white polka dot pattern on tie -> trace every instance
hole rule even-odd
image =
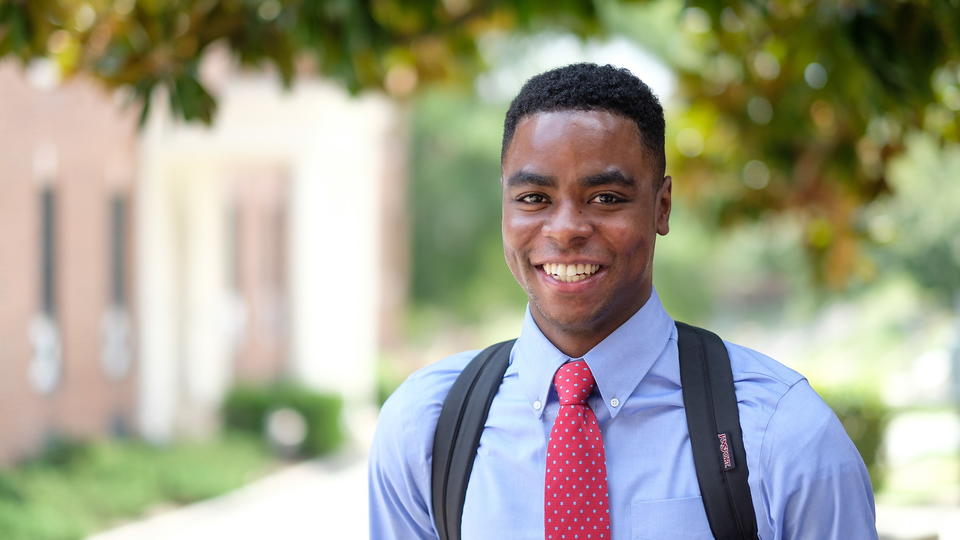
[[[595,381],[585,361],[579,360],[561,365],[554,377],[554,384],[561,404],[548,441],[545,484],[545,540],[610,540],[610,526],[605,455],[599,427],[595,415],[586,402],[595,387]]]

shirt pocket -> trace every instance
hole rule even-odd
[[[632,530],[632,540],[714,540],[700,496],[686,498],[643,501],[634,501],[631,508]]]

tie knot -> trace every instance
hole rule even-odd
[[[577,360],[563,365],[558,369],[554,377],[554,382],[561,405],[585,405],[588,398],[595,386],[595,380],[585,360]]]

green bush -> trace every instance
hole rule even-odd
[[[404,371],[403,364],[395,358],[389,357],[380,357],[377,362],[375,372],[375,386],[377,406],[382,407],[385,402],[401,384],[404,380],[408,373]]]
[[[891,415],[890,409],[874,393],[852,389],[832,389],[825,392],[818,391],[836,414],[862,457],[870,475],[874,491],[878,491],[882,486],[884,478],[884,458],[882,448],[884,434]]]
[[[289,408],[301,414],[306,424],[306,435],[300,450],[302,456],[321,456],[336,450],[344,441],[346,436],[341,419],[343,403],[339,396],[315,391],[293,383],[277,383],[263,386],[242,385],[234,388],[226,396],[223,406],[223,415],[225,424],[228,428],[262,436],[268,414],[272,411],[283,408]]]
[[[215,441],[174,444],[166,447],[156,447],[134,440],[111,440],[86,443],[56,441],[40,456],[11,469],[0,470],[0,538],[7,540],[60,540],[79,539],[124,520],[137,517],[150,508],[163,504],[185,504],[218,495],[240,487],[266,471],[272,463],[258,440],[247,435],[233,434]]]

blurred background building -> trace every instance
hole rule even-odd
[[[374,390],[374,363],[384,330],[396,316],[398,284],[404,283],[402,211],[405,179],[401,141],[405,132],[398,109],[383,98],[350,99],[342,90],[316,77],[303,81],[293,93],[285,93],[268,74],[237,73],[223,54],[212,56],[205,67],[224,89],[218,125],[212,130],[171,121],[160,99],[147,129],[139,131],[135,115],[95,82],[81,78],[58,86],[7,61],[0,70],[3,98],[0,102],[0,160],[3,164],[3,320],[2,410],[17,413],[2,415],[0,458],[7,463],[35,453],[52,439],[138,433],[154,441],[168,441],[176,434],[214,433],[219,406],[228,387],[239,382],[290,378],[346,396],[350,410],[370,411]]]
[[[37,450],[47,438],[62,430],[82,436],[129,432],[134,426],[139,393],[134,347],[137,327],[136,262],[132,250],[138,244],[132,229],[136,196],[137,146],[135,118],[121,112],[107,94],[88,82],[78,81],[58,89],[42,90],[17,66],[5,61],[0,68],[0,119],[0,161],[3,165],[0,240],[2,247],[0,338],[3,344],[0,372],[0,432],[0,459],[4,464]]]

